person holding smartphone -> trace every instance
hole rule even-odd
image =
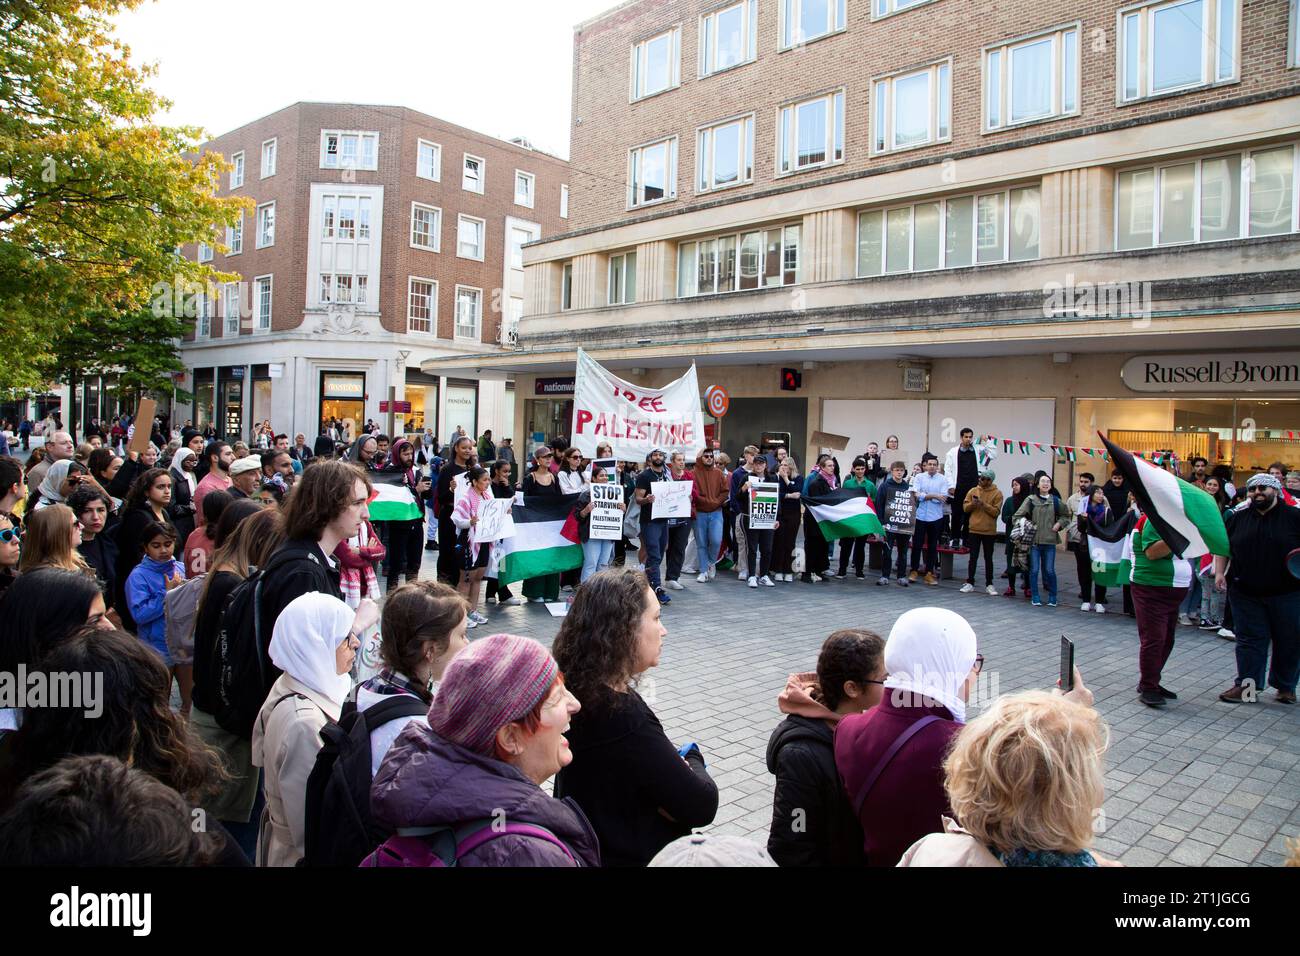
[[[424,519],[420,517],[409,520],[374,522],[382,540],[386,540],[387,556],[387,588],[390,592],[399,586],[401,574],[405,574],[406,583],[411,583],[418,579],[423,553],[425,536]],[[404,483],[419,505],[423,514],[425,502],[430,498],[432,485],[429,478],[416,470],[414,464],[415,447],[406,439],[401,438],[392,444],[387,462],[380,470],[387,473],[400,472],[404,477]]]

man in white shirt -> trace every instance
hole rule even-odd
[[[928,452],[922,458],[922,472],[913,479],[912,486],[918,500],[909,581],[916,581],[919,575],[919,563],[922,546],[926,549],[925,562],[926,566],[925,583],[931,586],[937,585],[939,535],[944,522],[943,507],[951,489],[948,477],[938,473],[938,457]]]

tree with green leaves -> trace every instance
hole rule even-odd
[[[219,154],[195,155],[203,137],[200,128],[158,126],[152,118],[171,104],[146,85],[154,69],[131,64],[129,50],[111,36],[111,18],[141,0],[0,0],[0,267],[0,389],[36,388],[96,369],[117,367],[124,382],[136,376],[144,389],[177,360],[176,341],[192,320],[182,319],[169,325],[148,308],[161,289],[196,289],[237,278],[177,255],[180,248],[201,241],[214,242],[214,231],[234,223],[248,199],[215,197],[216,178],[227,165]]]

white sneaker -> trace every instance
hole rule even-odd
[[[748,587],[753,588],[758,588],[758,578],[750,576],[747,581]]]
[[[1106,613],[1106,608],[1104,604],[1100,603],[1095,603],[1093,609],[1097,613],[1102,614]]]
[[[684,590],[684,586],[676,579],[666,581],[664,587],[670,590],[678,590],[676,591]]]
[[[742,580],[742,581],[747,579],[747,573],[743,570],[737,571],[737,576],[738,580]]]
[[[1081,606],[1081,611],[1087,612],[1092,610],[1092,604],[1089,602],[1084,602]]]
[[[476,611],[472,611],[468,616],[470,621],[480,625],[484,625],[488,623],[488,618]]]
[[[520,606],[528,604],[528,599],[520,594],[512,597],[504,603],[509,606]]]
[[[1178,617],[1178,621],[1179,625],[1192,625],[1196,623],[1188,614],[1180,613]]]
[[[694,567],[683,567],[682,572],[688,575],[693,575],[698,573],[699,569]]]
[[[764,575],[759,579],[759,583],[767,587],[775,587],[775,584],[772,580],[768,575]]]
[[[696,579],[698,583],[707,583],[710,579],[710,575],[706,572],[701,572]]]
[[[970,593],[974,591],[974,585],[970,583],[966,583],[959,589],[961,593]]]
[[[794,583],[795,578],[793,573],[786,573],[784,576],[784,581],[788,583]]]
[[[1220,629],[1217,633],[1219,637],[1227,639],[1235,639],[1235,632],[1232,630],[1225,627]]]
[[[991,596],[995,596],[999,593],[996,587],[990,585],[985,588],[987,594]]]
[[[467,618],[466,625],[467,630],[476,628],[478,626],[476,622],[471,618]]]
[[[545,598],[543,597],[537,597],[530,599],[532,603],[546,603]]]

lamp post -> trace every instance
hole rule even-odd
[[[395,428],[395,413],[394,408],[396,400],[396,382],[399,378],[395,377],[390,381],[389,392],[389,407],[387,427],[387,431],[391,441],[396,441]],[[410,350],[399,350],[396,361],[397,369],[397,375],[404,379],[406,361],[410,354]]]

